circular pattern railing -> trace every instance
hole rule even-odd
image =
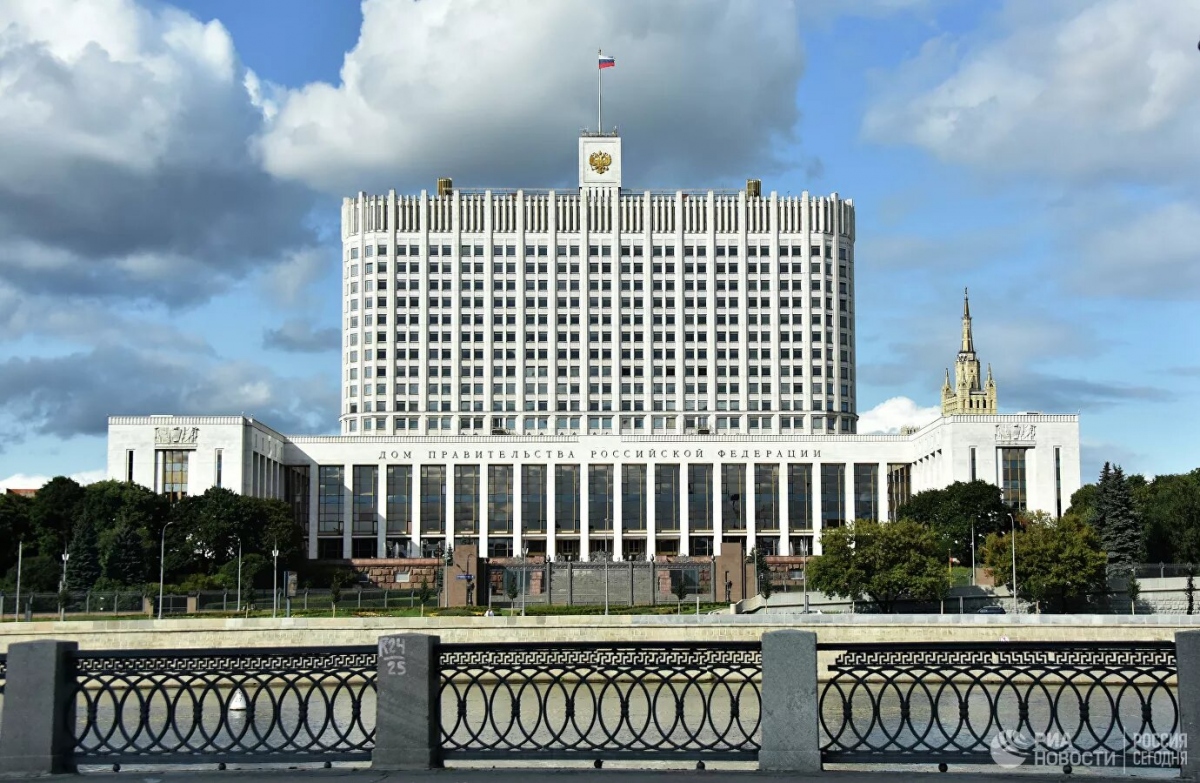
[[[896,762],[1019,763],[1041,751],[1045,758],[1087,758],[1093,766],[1123,764],[1129,753],[1140,753],[1147,766],[1178,766],[1178,753],[1143,753],[1160,749],[1180,734],[1174,643],[1095,644],[999,643],[818,645],[823,654],[836,653],[820,691],[822,754],[826,762]]]
[[[166,653],[79,652],[74,655],[76,716],[74,757],[77,762],[123,762],[168,763],[197,759],[278,762],[312,760],[367,760],[374,745],[375,713],[376,651],[375,647],[328,649],[313,648],[177,651]]]
[[[444,758],[515,758],[524,756],[563,759],[686,757],[690,758],[755,759],[759,745],[762,660],[759,643],[608,645],[546,643],[506,645],[458,645],[439,647],[441,743]]]

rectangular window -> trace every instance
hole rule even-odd
[[[647,514],[647,474],[646,465],[622,465],[622,508],[623,512],[622,529],[626,531],[642,531],[646,530]]]
[[[386,471],[387,490],[386,528],[388,536],[406,536],[410,534],[411,516],[412,467],[407,465],[388,465]]]
[[[456,465],[454,469],[454,531],[456,535],[478,533],[480,518],[480,468],[476,465]]]
[[[489,534],[496,533],[511,533],[513,529],[513,467],[509,465],[493,465],[488,467],[488,516]]]
[[[711,464],[690,464],[688,468],[688,508],[690,532],[709,531],[713,530],[713,468]]]
[[[527,533],[545,533],[547,524],[547,476],[546,465],[522,465],[521,501],[522,505],[522,532]]]
[[[888,520],[894,522],[897,518],[897,510],[911,499],[911,465],[906,463],[888,464]]]
[[[613,494],[614,486],[612,465],[592,465],[588,468],[589,531],[613,531],[614,515]]]
[[[421,466],[420,497],[420,522],[422,534],[441,535],[445,533],[446,507],[446,469],[444,465]]]
[[[1054,447],[1055,494],[1055,500],[1056,518],[1061,518],[1062,514],[1062,482],[1061,459],[1061,447]]]
[[[162,494],[174,500],[179,500],[187,496],[188,482],[188,466],[189,452],[184,450],[165,450],[158,452],[161,456],[161,466],[160,485]]]
[[[580,528],[580,467],[576,465],[558,465],[555,469],[555,493],[556,497],[555,512],[555,530],[561,532],[578,532]]]
[[[344,478],[344,467],[340,466],[319,466],[318,505],[318,535],[341,535],[343,528]]]
[[[792,530],[812,530],[812,464],[788,464],[788,493],[789,525]]]
[[[1026,469],[1026,450],[1022,448],[1001,448],[1000,452],[1001,464],[1001,487],[1004,502],[1018,511],[1025,511],[1027,500]]]
[[[772,464],[759,464],[754,466],[754,497],[756,530],[761,531],[778,531],[780,518],[778,497],[779,489],[779,476],[778,465]]]
[[[721,468],[721,482],[723,530],[744,530],[746,525],[745,502],[746,480],[746,466],[742,464],[723,464]]]
[[[125,482],[132,483],[134,479],[134,450],[126,450],[126,475]]]
[[[220,488],[222,487],[223,458],[223,449],[216,449],[214,457],[215,469],[215,487]]]
[[[679,465],[675,464],[655,465],[655,508],[656,532],[669,531],[673,532],[679,530],[679,504],[680,488]]]
[[[822,527],[834,527],[843,525],[846,521],[845,496],[845,464],[837,463],[823,463],[821,467],[821,489]]]
[[[970,447],[969,457],[970,461],[969,470],[970,481],[974,481],[977,480],[977,460],[976,447]]]
[[[352,531],[353,536],[367,535],[374,536],[377,532],[377,510],[376,498],[378,482],[378,467],[373,465],[367,466],[355,465],[353,469],[353,488]]]
[[[879,521],[878,497],[878,466],[874,463],[856,463],[854,467],[854,518],[875,521]]]

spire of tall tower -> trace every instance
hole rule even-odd
[[[954,383],[951,387],[948,370],[943,388],[942,415],[971,414],[993,414],[997,411],[996,388],[990,365],[988,366],[986,380],[982,376],[981,363],[974,349],[972,323],[969,306],[969,291],[964,289],[961,344],[955,363]]]
[[[969,299],[968,290],[964,287],[964,305],[962,325],[962,346],[959,354],[974,354],[971,318],[969,308]]]

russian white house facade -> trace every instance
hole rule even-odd
[[[538,555],[566,559],[716,555],[727,542],[776,554],[820,554],[820,530],[858,518],[889,519],[913,493],[975,478],[996,483],[1014,507],[1060,515],[1081,481],[1077,415],[999,414],[990,368],[984,385],[965,304],[955,386],[943,388],[943,418],[895,435],[857,435],[853,202],[838,197],[762,195],[757,180],[738,192],[632,192],[621,189],[622,151],[617,135],[584,133],[579,140],[579,188],[568,191],[464,191],[443,179],[434,195],[361,195],[344,201],[340,436],[284,435],[242,416],[116,416],[109,419],[108,475],[180,497],[215,487],[287,501],[307,527],[310,558],[361,558],[427,554],[469,540],[488,556]]]

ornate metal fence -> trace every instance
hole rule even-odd
[[[294,648],[152,652],[79,652],[74,655],[76,716],[74,755],[76,763],[155,763],[194,762],[200,754],[206,762],[239,761],[282,762],[324,760],[369,760],[374,743],[375,719],[376,647]]]
[[[820,652],[836,654],[820,691],[822,755],[825,762],[916,762],[993,763],[1009,760],[1015,766],[1030,756],[1057,759],[1081,757],[1087,765],[1122,764],[1130,751],[1149,750],[1180,730],[1175,688],[1176,662],[1174,643],[1051,644],[1047,643],[969,643],[933,644],[871,644],[817,645]],[[1144,766],[1178,766],[1178,753],[1143,754]]]
[[[497,645],[443,645],[438,648],[440,679],[441,748],[445,759],[538,759],[663,758],[755,760],[759,746],[762,657],[760,643],[700,643],[607,645],[544,643]]]

